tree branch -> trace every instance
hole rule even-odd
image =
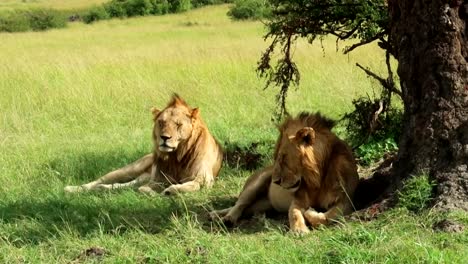
[[[402,95],[401,91],[397,90],[393,84],[393,78],[392,76],[391,81],[389,81],[379,76],[373,72],[368,69],[363,67],[363,66],[358,63],[356,63],[356,66],[363,70],[366,74],[372,77],[381,83],[382,86],[386,89],[402,97]]]
[[[344,54],[346,54],[361,46],[368,44],[378,39],[379,39],[387,34],[387,32],[385,31],[380,32],[382,33],[377,34],[371,38],[352,45],[348,47],[344,50]]]

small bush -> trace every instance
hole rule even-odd
[[[130,0],[126,1],[125,6],[127,16],[131,17],[136,16],[142,16],[149,15],[152,13],[153,9],[153,5],[151,1],[149,0]]]
[[[405,181],[403,187],[398,193],[398,202],[399,206],[415,212],[419,212],[428,206],[432,199],[432,191],[435,184],[429,180],[428,175],[422,175],[420,176],[415,176]]]
[[[358,158],[359,165],[368,166],[377,161],[378,161],[384,157],[385,153],[391,152],[395,152],[398,150],[398,146],[394,139],[395,138],[390,137],[382,140],[377,140],[373,139],[366,143],[359,146],[355,151]]]
[[[86,24],[92,23],[96,21],[108,19],[110,17],[106,10],[103,6],[98,6],[91,8],[82,18],[84,23],[88,23]]]
[[[31,30],[29,21],[27,16],[24,15],[24,12],[7,12],[9,13],[4,13],[0,14],[0,32],[22,32]]]
[[[107,13],[108,13],[109,17],[122,18],[123,18],[127,17],[126,2],[124,1],[118,1],[114,0],[104,4],[103,6]]]
[[[341,121],[346,129],[346,140],[352,145],[356,155],[361,165],[367,166],[383,157],[385,153],[390,152],[398,151],[397,141],[398,143],[401,133],[401,127],[403,114],[401,110],[392,108],[384,109],[379,100],[367,97],[363,97],[352,101],[355,109],[351,112],[345,114]],[[374,113],[381,111],[378,115]]]
[[[35,9],[33,10],[27,10],[17,11],[0,14],[0,32],[11,32],[38,31],[42,31],[53,28],[62,28],[66,26],[67,20],[66,15],[58,11],[49,9]]]
[[[156,15],[161,15],[169,13],[170,7],[170,5],[168,1],[166,0],[151,0],[153,7],[151,14]]]
[[[106,11],[111,18],[121,18],[138,16],[155,15],[160,15],[172,12],[176,12],[176,10],[180,9],[180,0],[174,0],[170,1],[166,0],[113,0],[109,2],[104,4],[103,6]],[[174,8],[172,10],[172,4],[174,4]]]
[[[192,6],[196,8],[209,5],[214,5],[226,3],[231,3],[234,1],[232,0],[191,0]]]
[[[192,7],[191,0],[169,0],[170,10],[171,13],[178,13],[187,11],[191,9]]]
[[[28,20],[29,20],[30,28],[34,31],[42,31],[53,28],[62,28],[66,26],[67,20],[66,16],[58,11],[50,9],[38,9],[32,10],[27,12]]]
[[[367,97],[362,97],[351,101],[355,109],[351,112],[345,114],[341,121],[343,122],[346,127],[347,133],[347,140],[354,146],[359,145],[371,139],[378,141],[387,139],[388,138],[392,138],[397,142],[401,133],[401,126],[403,114],[401,110],[395,109],[390,107],[389,109],[383,109],[376,119],[374,115],[381,107],[379,99],[374,99]]]
[[[233,7],[228,11],[227,15],[234,19],[238,20],[257,19],[266,18],[271,15],[271,6],[267,0],[236,0]]]

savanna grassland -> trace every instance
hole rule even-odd
[[[153,106],[164,107],[173,92],[177,92],[193,106],[198,106],[211,131],[223,145],[247,146],[254,142],[263,142],[266,164],[276,136],[276,126],[270,121],[275,105],[275,89],[263,90],[264,80],[258,78],[254,70],[260,54],[268,44],[263,41],[264,28],[261,22],[233,22],[226,17],[227,5],[202,8],[182,14],[121,20],[111,20],[90,25],[72,23],[65,29],[31,33],[0,33],[0,263],[77,263],[84,262],[123,263],[178,263],[183,262],[220,263],[464,263],[468,258],[468,231],[454,234],[435,231],[431,226],[443,216],[428,209],[416,214],[400,205],[372,221],[345,221],[326,228],[320,228],[301,238],[289,234],[285,219],[271,219],[259,216],[231,230],[206,219],[206,211],[230,205],[251,172],[232,165],[225,165],[213,189],[175,197],[148,197],[131,190],[110,192],[68,195],[63,192],[64,185],[84,183],[136,159],[152,149],[150,134],[152,125],[149,109]],[[319,42],[313,44],[299,43],[294,52],[302,74],[301,88],[290,93],[288,101],[289,109],[293,114],[303,110],[320,111],[337,119],[351,109],[351,99],[370,92],[378,86],[353,65],[357,62],[375,69],[385,70],[384,57],[377,47],[365,47],[347,56],[337,53],[334,39],[324,39],[322,48]],[[463,213],[452,213],[448,217],[468,225],[468,216]],[[93,247],[103,248],[105,252],[100,258],[83,252]]]

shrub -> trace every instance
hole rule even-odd
[[[191,0],[169,0],[170,8],[170,12],[173,13],[177,13],[187,11],[191,9],[192,7]]]
[[[152,13],[153,9],[153,5],[151,1],[149,0],[127,0],[125,4],[125,8],[127,16],[131,17],[134,16],[142,16],[149,15]]]
[[[156,15],[164,14],[169,13],[170,9],[170,3],[166,0],[113,0],[103,5],[110,17],[116,17],[121,18],[137,16]]]
[[[346,127],[348,140],[353,145],[359,145],[371,139],[378,140],[376,141],[392,138],[397,141],[401,133],[401,124],[403,114],[401,110],[390,107],[387,109],[382,108],[383,106],[380,100],[367,97],[362,97],[351,101],[355,109],[351,112],[345,114],[341,121],[343,122]],[[374,113],[381,111],[378,116],[374,116]]]
[[[368,166],[377,161],[378,161],[384,157],[386,153],[391,152],[395,152],[398,150],[398,146],[393,137],[388,138],[379,140],[371,139],[365,144],[360,145],[355,151],[359,164],[364,166]]]
[[[230,0],[191,0],[192,6],[196,8],[209,5],[213,5],[227,3],[231,3],[234,1]]]
[[[26,10],[4,13],[0,15],[0,32],[21,32],[33,30],[34,31],[41,31],[46,30],[52,28],[62,28],[66,26],[67,20],[66,15],[58,11],[49,9],[35,9],[33,10]]]
[[[231,8],[228,12],[227,15],[234,19],[238,20],[255,19],[268,18],[271,14],[271,6],[267,0],[236,0]]]
[[[31,10],[26,12],[29,22],[30,28],[34,31],[43,31],[52,28],[62,28],[66,26],[67,20],[66,16],[58,11],[50,9],[37,9]]]
[[[24,15],[24,12],[7,12],[9,13],[4,13],[0,14],[0,32],[22,32],[31,30],[29,22],[28,17]]]
[[[83,21],[84,22],[88,24],[97,21],[107,19],[110,17],[106,10],[103,6],[96,6],[92,8],[82,17]]]
[[[152,6],[153,4],[153,9],[151,13],[152,14],[156,15],[160,15],[169,13],[170,7],[170,5],[168,1],[166,0],[151,0]]]
[[[103,6],[107,13],[108,13],[109,17],[115,17],[122,18],[127,17],[126,5],[126,1],[125,0],[123,1],[114,0],[104,4]]]

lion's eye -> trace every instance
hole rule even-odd
[[[158,120],[158,125],[161,127],[165,126],[164,125],[164,121],[162,120]]]
[[[176,125],[179,129],[182,125],[182,123],[178,122],[177,121]]]

